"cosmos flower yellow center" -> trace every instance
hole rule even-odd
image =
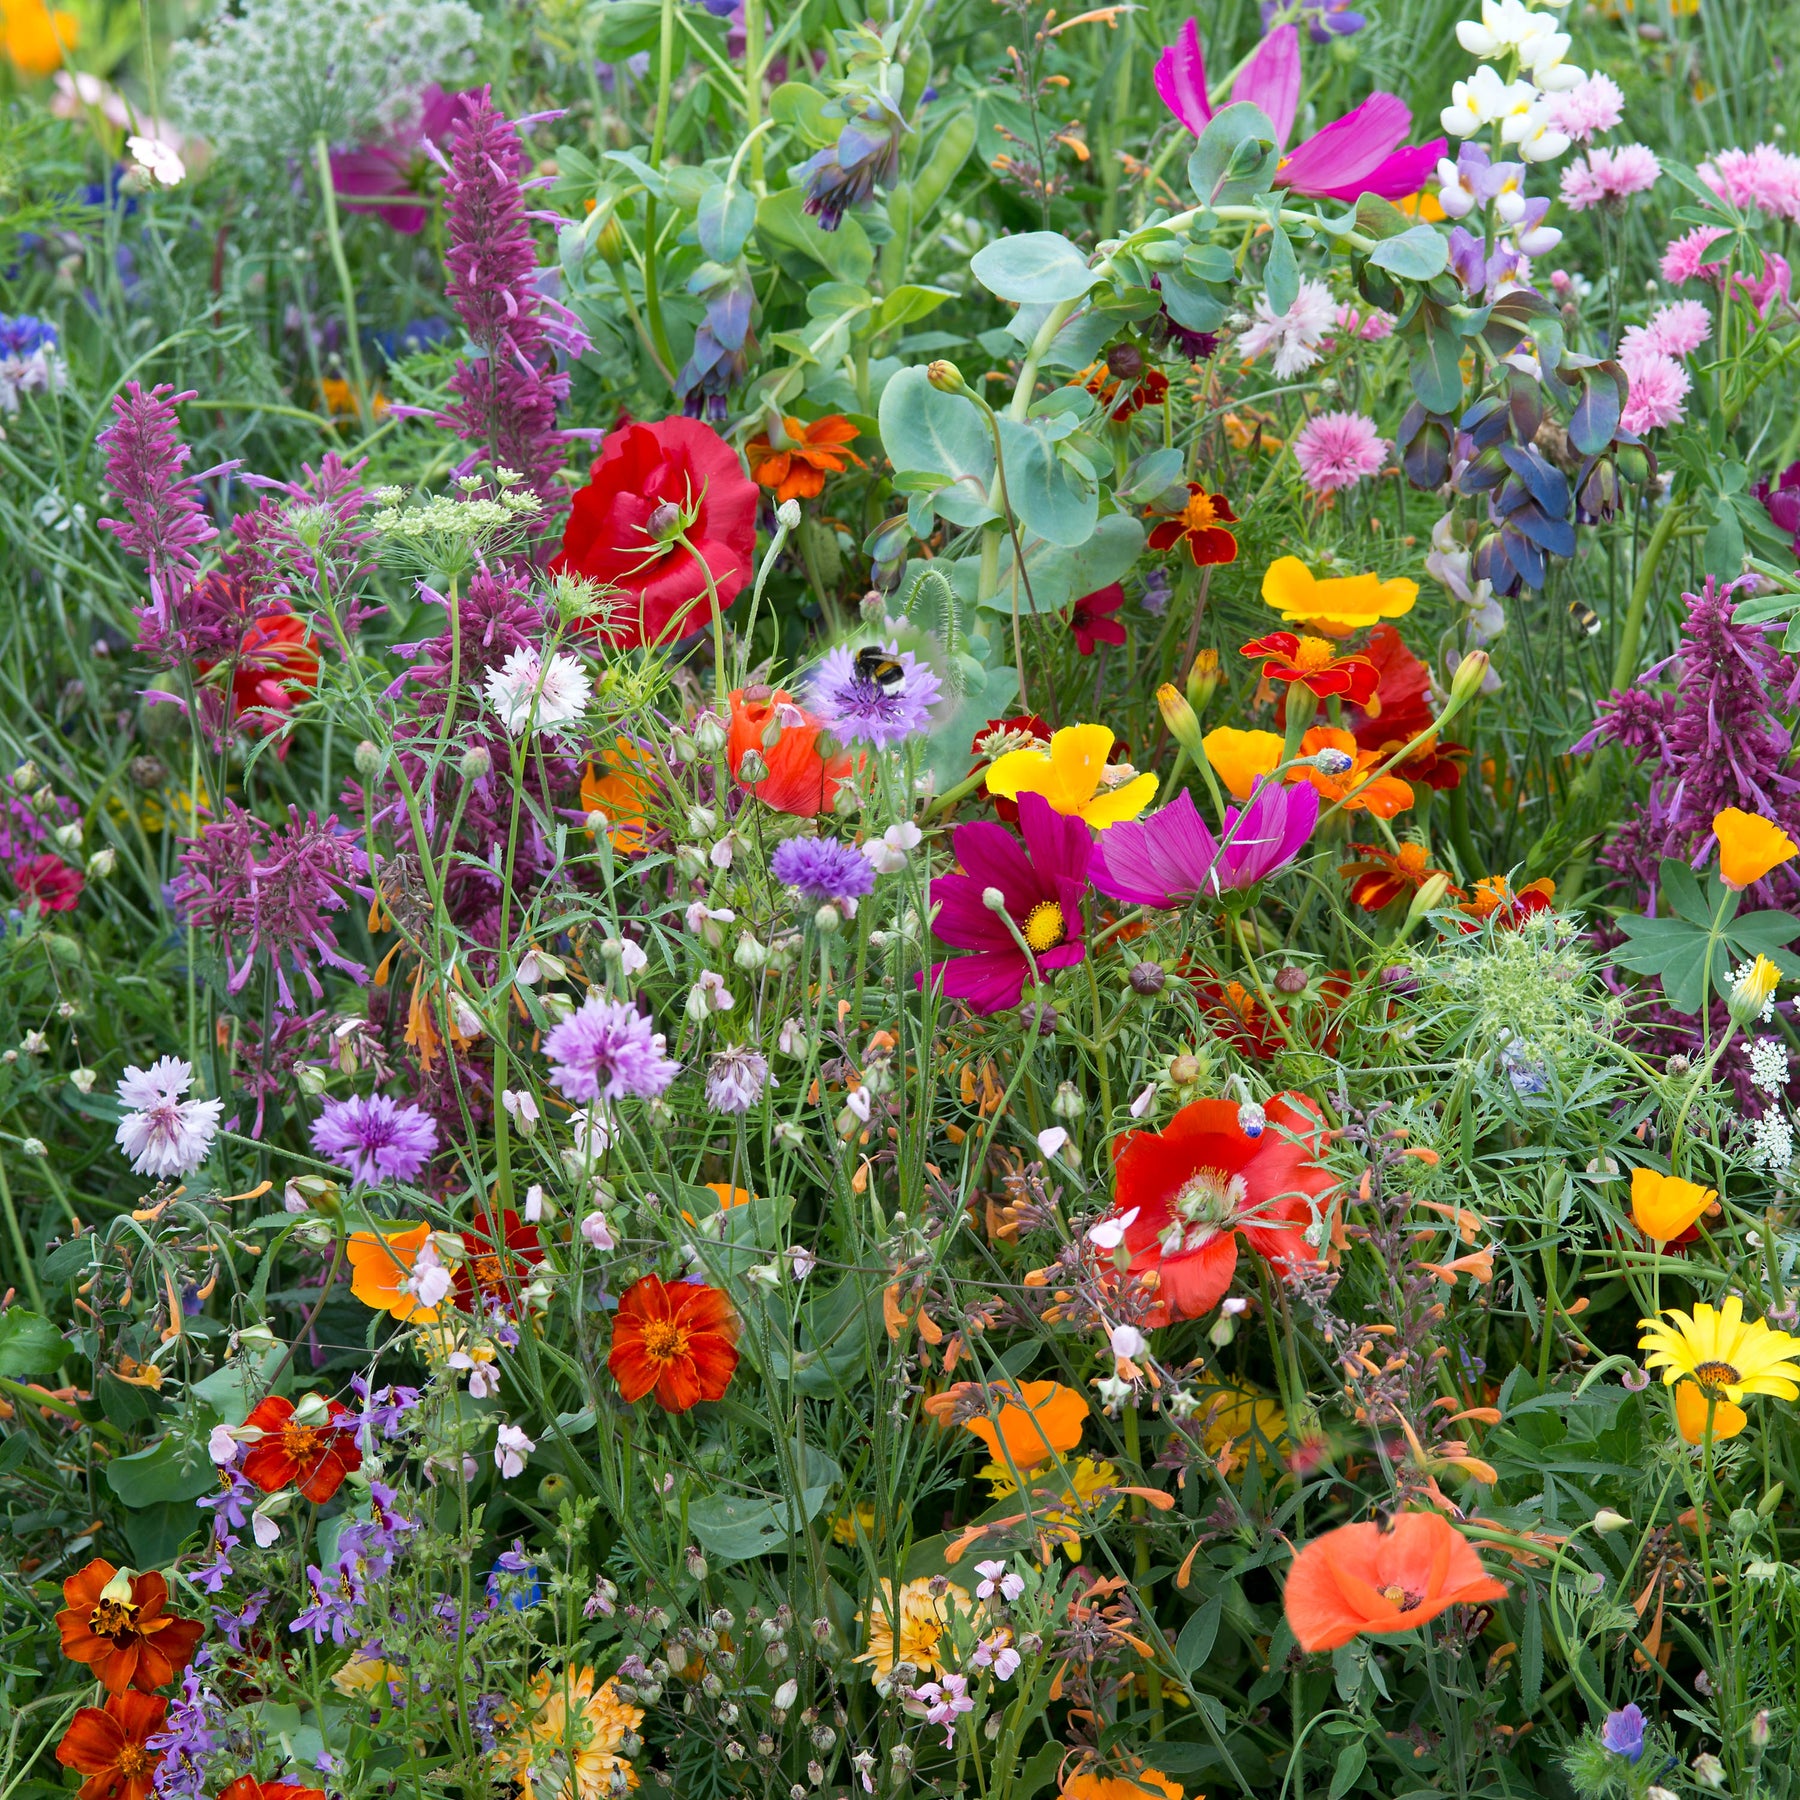
[[[1695,1366],[1694,1377],[1701,1390],[1714,1400],[1725,1398],[1727,1388],[1739,1385],[1742,1379],[1739,1371],[1731,1364],[1721,1361],[1700,1362]]]
[[[1023,926],[1023,937],[1034,954],[1043,954],[1064,942],[1067,934],[1063,910],[1057,902],[1045,900],[1033,907]]]

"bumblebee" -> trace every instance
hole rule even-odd
[[[1593,637],[1598,635],[1602,628],[1602,623],[1595,611],[1580,601],[1569,602],[1569,615],[1574,625],[1584,636]]]
[[[891,654],[878,646],[867,646],[858,651],[854,665],[855,676],[860,681],[876,688],[884,694],[893,695],[903,687],[906,675],[903,665]]]

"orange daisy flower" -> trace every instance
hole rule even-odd
[[[1391,818],[1415,804],[1412,786],[1390,774],[1369,780],[1384,759],[1375,753],[1362,749],[1349,731],[1333,727],[1315,727],[1306,731],[1301,742],[1301,755],[1312,755],[1327,749],[1339,750],[1352,759],[1351,766],[1341,774],[1328,774],[1314,767],[1291,768],[1286,778],[1291,782],[1302,779],[1311,783],[1328,802],[1341,803],[1347,812],[1368,810],[1381,818]]]
[[[1408,842],[1392,854],[1376,846],[1352,845],[1358,860],[1338,867],[1340,875],[1352,881],[1349,897],[1355,905],[1375,913],[1402,896],[1416,892],[1435,875],[1447,873],[1430,866],[1426,847]],[[1461,898],[1462,890],[1452,886],[1449,893]]]
[[[97,1557],[62,1583],[66,1607],[57,1614],[62,1652],[70,1660],[90,1666],[96,1679],[113,1695],[132,1687],[148,1692],[172,1682],[190,1661],[206,1628],[202,1622],[165,1613],[169,1590],[161,1573],[134,1574]]]
[[[144,1741],[162,1730],[168,1705],[166,1697],[129,1690],[109,1696],[103,1710],[86,1706],[77,1711],[55,1752],[57,1761],[87,1777],[78,1790],[78,1800],[144,1800],[154,1789],[154,1776],[162,1754],[148,1750]]]
[[[653,1392],[659,1405],[672,1412],[687,1411],[702,1400],[715,1401],[727,1391],[739,1360],[736,1346],[738,1323],[725,1293],[709,1285],[682,1281],[667,1285],[652,1273],[637,1281],[621,1295],[607,1364],[627,1401],[634,1403]]]
[[[753,479],[761,486],[774,489],[777,501],[816,497],[822,492],[827,474],[843,473],[850,461],[864,468],[867,464],[846,447],[859,435],[857,426],[841,415],[830,415],[808,424],[790,416],[782,419],[784,445],[774,445],[768,432],[759,433],[746,444],[745,451]]]

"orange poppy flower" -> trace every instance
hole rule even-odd
[[[1631,1205],[1633,1222],[1645,1236],[1662,1244],[1682,1239],[1717,1202],[1716,1190],[1639,1165],[1632,1170]]]
[[[823,490],[826,475],[844,472],[848,462],[866,466],[847,446],[859,435],[858,428],[842,415],[829,415],[808,424],[792,417],[783,417],[782,424],[787,443],[777,447],[766,430],[750,439],[744,450],[754,480],[761,486],[774,489],[777,502],[818,496]]]
[[[1225,527],[1239,522],[1224,493],[1209,493],[1201,484],[1187,483],[1189,497],[1181,512],[1173,515],[1149,514],[1158,520],[1147,537],[1150,549],[1167,550],[1185,543],[1195,565],[1226,564],[1236,560],[1239,548],[1234,534]]]
[[[428,1222],[396,1231],[379,1233],[357,1232],[349,1237],[346,1252],[352,1271],[351,1294],[370,1309],[386,1311],[398,1320],[429,1324],[437,1322],[437,1309],[423,1306],[414,1293],[403,1285],[411,1275],[417,1257],[432,1232]]]
[[[1163,1800],[1184,1800],[1185,1790],[1181,1785],[1159,1771],[1134,1761],[1120,1772],[1109,1772],[1089,1763],[1070,1776],[1060,1789],[1063,1800],[1152,1800],[1159,1794]]]
[[[292,1485],[317,1505],[330,1500],[348,1474],[360,1468],[362,1461],[351,1413],[342,1404],[310,1394],[303,1398],[304,1413],[285,1397],[269,1395],[252,1410],[245,1422],[246,1429],[260,1430],[263,1435],[250,1446],[243,1463],[243,1476],[267,1493]]]
[[[628,738],[620,734],[598,774],[592,762],[587,765],[580,788],[580,801],[585,813],[605,815],[607,838],[615,851],[629,855],[643,851],[648,830],[646,804],[658,794],[651,754]]]
[[[1243,656],[1264,656],[1263,679],[1304,686],[1317,698],[1340,696],[1359,707],[1367,705],[1375,694],[1380,674],[1368,657],[1356,654],[1338,656],[1336,647],[1328,638],[1275,631],[1241,646]]]
[[[168,1705],[166,1697],[129,1690],[109,1696],[103,1710],[85,1706],[77,1711],[55,1752],[57,1761],[88,1777],[78,1789],[78,1800],[144,1800],[154,1790],[154,1777],[163,1753],[147,1750],[145,1740],[162,1730]]]
[[[1705,1439],[1708,1420],[1708,1397],[1694,1381],[1682,1380],[1672,1390],[1679,1434],[1689,1446],[1700,1445]],[[1749,1416],[1746,1410],[1721,1397],[1713,1402],[1711,1410],[1712,1435],[1715,1442],[1737,1436],[1747,1428]]]
[[[1208,763],[1233,797],[1241,802],[1249,799],[1258,780],[1272,773],[1282,760],[1284,740],[1276,733],[1219,726],[1202,738],[1202,748]]]
[[[1014,1397],[1003,1400],[997,1419],[984,1415],[965,1420],[964,1427],[983,1442],[993,1460],[1021,1470],[1070,1451],[1080,1443],[1089,1411],[1087,1399],[1077,1390],[1051,1380],[1024,1383],[1010,1390]]]
[[[19,0],[2,8],[0,39],[7,57],[22,76],[43,77],[62,67],[66,53],[79,45],[81,33],[78,19],[66,10],[51,10],[40,0]]]
[[[261,1782],[249,1774],[237,1778],[221,1790],[218,1800],[325,1800],[324,1791],[286,1782]]]
[[[1416,892],[1436,875],[1448,873],[1431,867],[1425,846],[1407,842],[1392,854],[1377,846],[1359,845],[1351,846],[1359,860],[1339,866],[1339,874],[1352,882],[1349,897],[1355,905],[1372,912],[1379,911],[1400,897]],[[1452,886],[1448,892],[1460,897],[1463,891]]]
[[[824,721],[798,705],[787,691],[758,687],[732,692],[727,749],[728,766],[739,784],[772,809],[800,817],[812,817],[830,808],[839,789],[859,765],[859,759],[843,751],[826,760],[817,748]],[[754,749],[768,768],[767,776],[753,784],[737,773],[744,755]],[[766,741],[772,724],[780,728],[772,743]]]
[[[1304,733],[1301,744],[1301,755],[1312,755],[1323,749],[1337,749],[1353,759],[1351,767],[1342,774],[1330,775],[1314,767],[1291,769],[1287,781],[1306,780],[1328,801],[1341,803],[1348,812],[1367,810],[1386,820],[1413,806],[1415,796],[1409,784],[1389,774],[1370,779],[1384,759],[1360,747],[1349,731],[1333,727],[1313,727]]]
[[[1470,1542],[1440,1513],[1400,1513],[1386,1530],[1374,1521],[1341,1526],[1312,1539],[1297,1556],[1289,1573],[1283,1600],[1287,1621],[1301,1647],[1308,1652],[1336,1649],[1361,1634],[1394,1635],[1414,1630],[1453,1605],[1504,1600],[1507,1587],[1488,1573]]]
[[[652,1393],[665,1410],[682,1413],[703,1400],[716,1401],[726,1392],[739,1361],[736,1345],[739,1324],[724,1292],[709,1285],[682,1281],[666,1285],[654,1273],[640,1278],[621,1296],[607,1364],[627,1402],[634,1403]]]
[[[1729,888],[1740,891],[1758,881],[1800,853],[1800,848],[1783,829],[1768,819],[1731,807],[1716,814],[1712,824],[1719,846],[1719,867],[1721,878]]]
[[[1501,929],[1518,929],[1532,915],[1549,910],[1553,905],[1556,885],[1553,879],[1545,878],[1531,883],[1514,893],[1505,875],[1478,879],[1472,897],[1457,909],[1475,923],[1462,927],[1468,932],[1491,920]]]
[[[56,1615],[64,1657],[90,1666],[96,1679],[113,1695],[132,1687],[148,1692],[172,1682],[191,1659],[205,1629],[203,1622],[165,1613],[169,1594],[164,1577],[155,1571],[135,1575],[97,1557],[62,1583],[66,1607]]]

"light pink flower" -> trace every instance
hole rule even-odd
[[[1615,128],[1622,116],[1623,98],[1621,90],[1607,75],[1595,73],[1569,90],[1551,95],[1548,102],[1550,128],[1585,144],[1597,133]]]
[[[1632,362],[1648,354],[1684,357],[1710,338],[1711,332],[1710,315],[1704,303],[1696,300],[1684,300],[1658,307],[1645,326],[1629,328],[1623,335],[1618,354],[1629,372]]]
[[[1348,304],[1337,307],[1336,322],[1338,329],[1364,341],[1381,341],[1391,335],[1397,321],[1393,315],[1379,308],[1369,309],[1366,314],[1357,307]]]
[[[1564,170],[1561,183],[1561,197],[1575,212],[1605,204],[1621,205],[1632,195],[1648,190],[1661,175],[1660,164],[1651,149],[1638,143],[1615,148],[1593,147]]]
[[[1387,459],[1390,444],[1378,435],[1373,420],[1352,412],[1331,412],[1313,416],[1295,437],[1294,451],[1303,479],[1315,492],[1330,493],[1352,486],[1358,481],[1379,471]]]
[[[1706,253],[1713,243],[1728,234],[1723,227],[1700,226],[1667,244],[1660,265],[1663,278],[1675,284],[1694,279],[1715,279],[1719,265],[1706,261]]]
[[[1290,380],[1320,360],[1320,346],[1336,320],[1336,308],[1328,287],[1321,280],[1301,280],[1294,303],[1283,314],[1274,313],[1265,295],[1258,295],[1254,302],[1255,323],[1238,338],[1238,350],[1248,360],[1253,360],[1267,350],[1274,350],[1273,372],[1282,380]]]
[[[1741,209],[1757,209],[1791,220],[1800,219],[1800,159],[1765,142],[1748,151],[1729,149],[1698,165],[1696,172],[1711,189]]]
[[[1664,427],[1681,422],[1685,412],[1684,402],[1691,388],[1691,379],[1682,365],[1664,354],[1645,355],[1628,373],[1629,391],[1620,421],[1623,428],[1639,435],[1650,429]]]

